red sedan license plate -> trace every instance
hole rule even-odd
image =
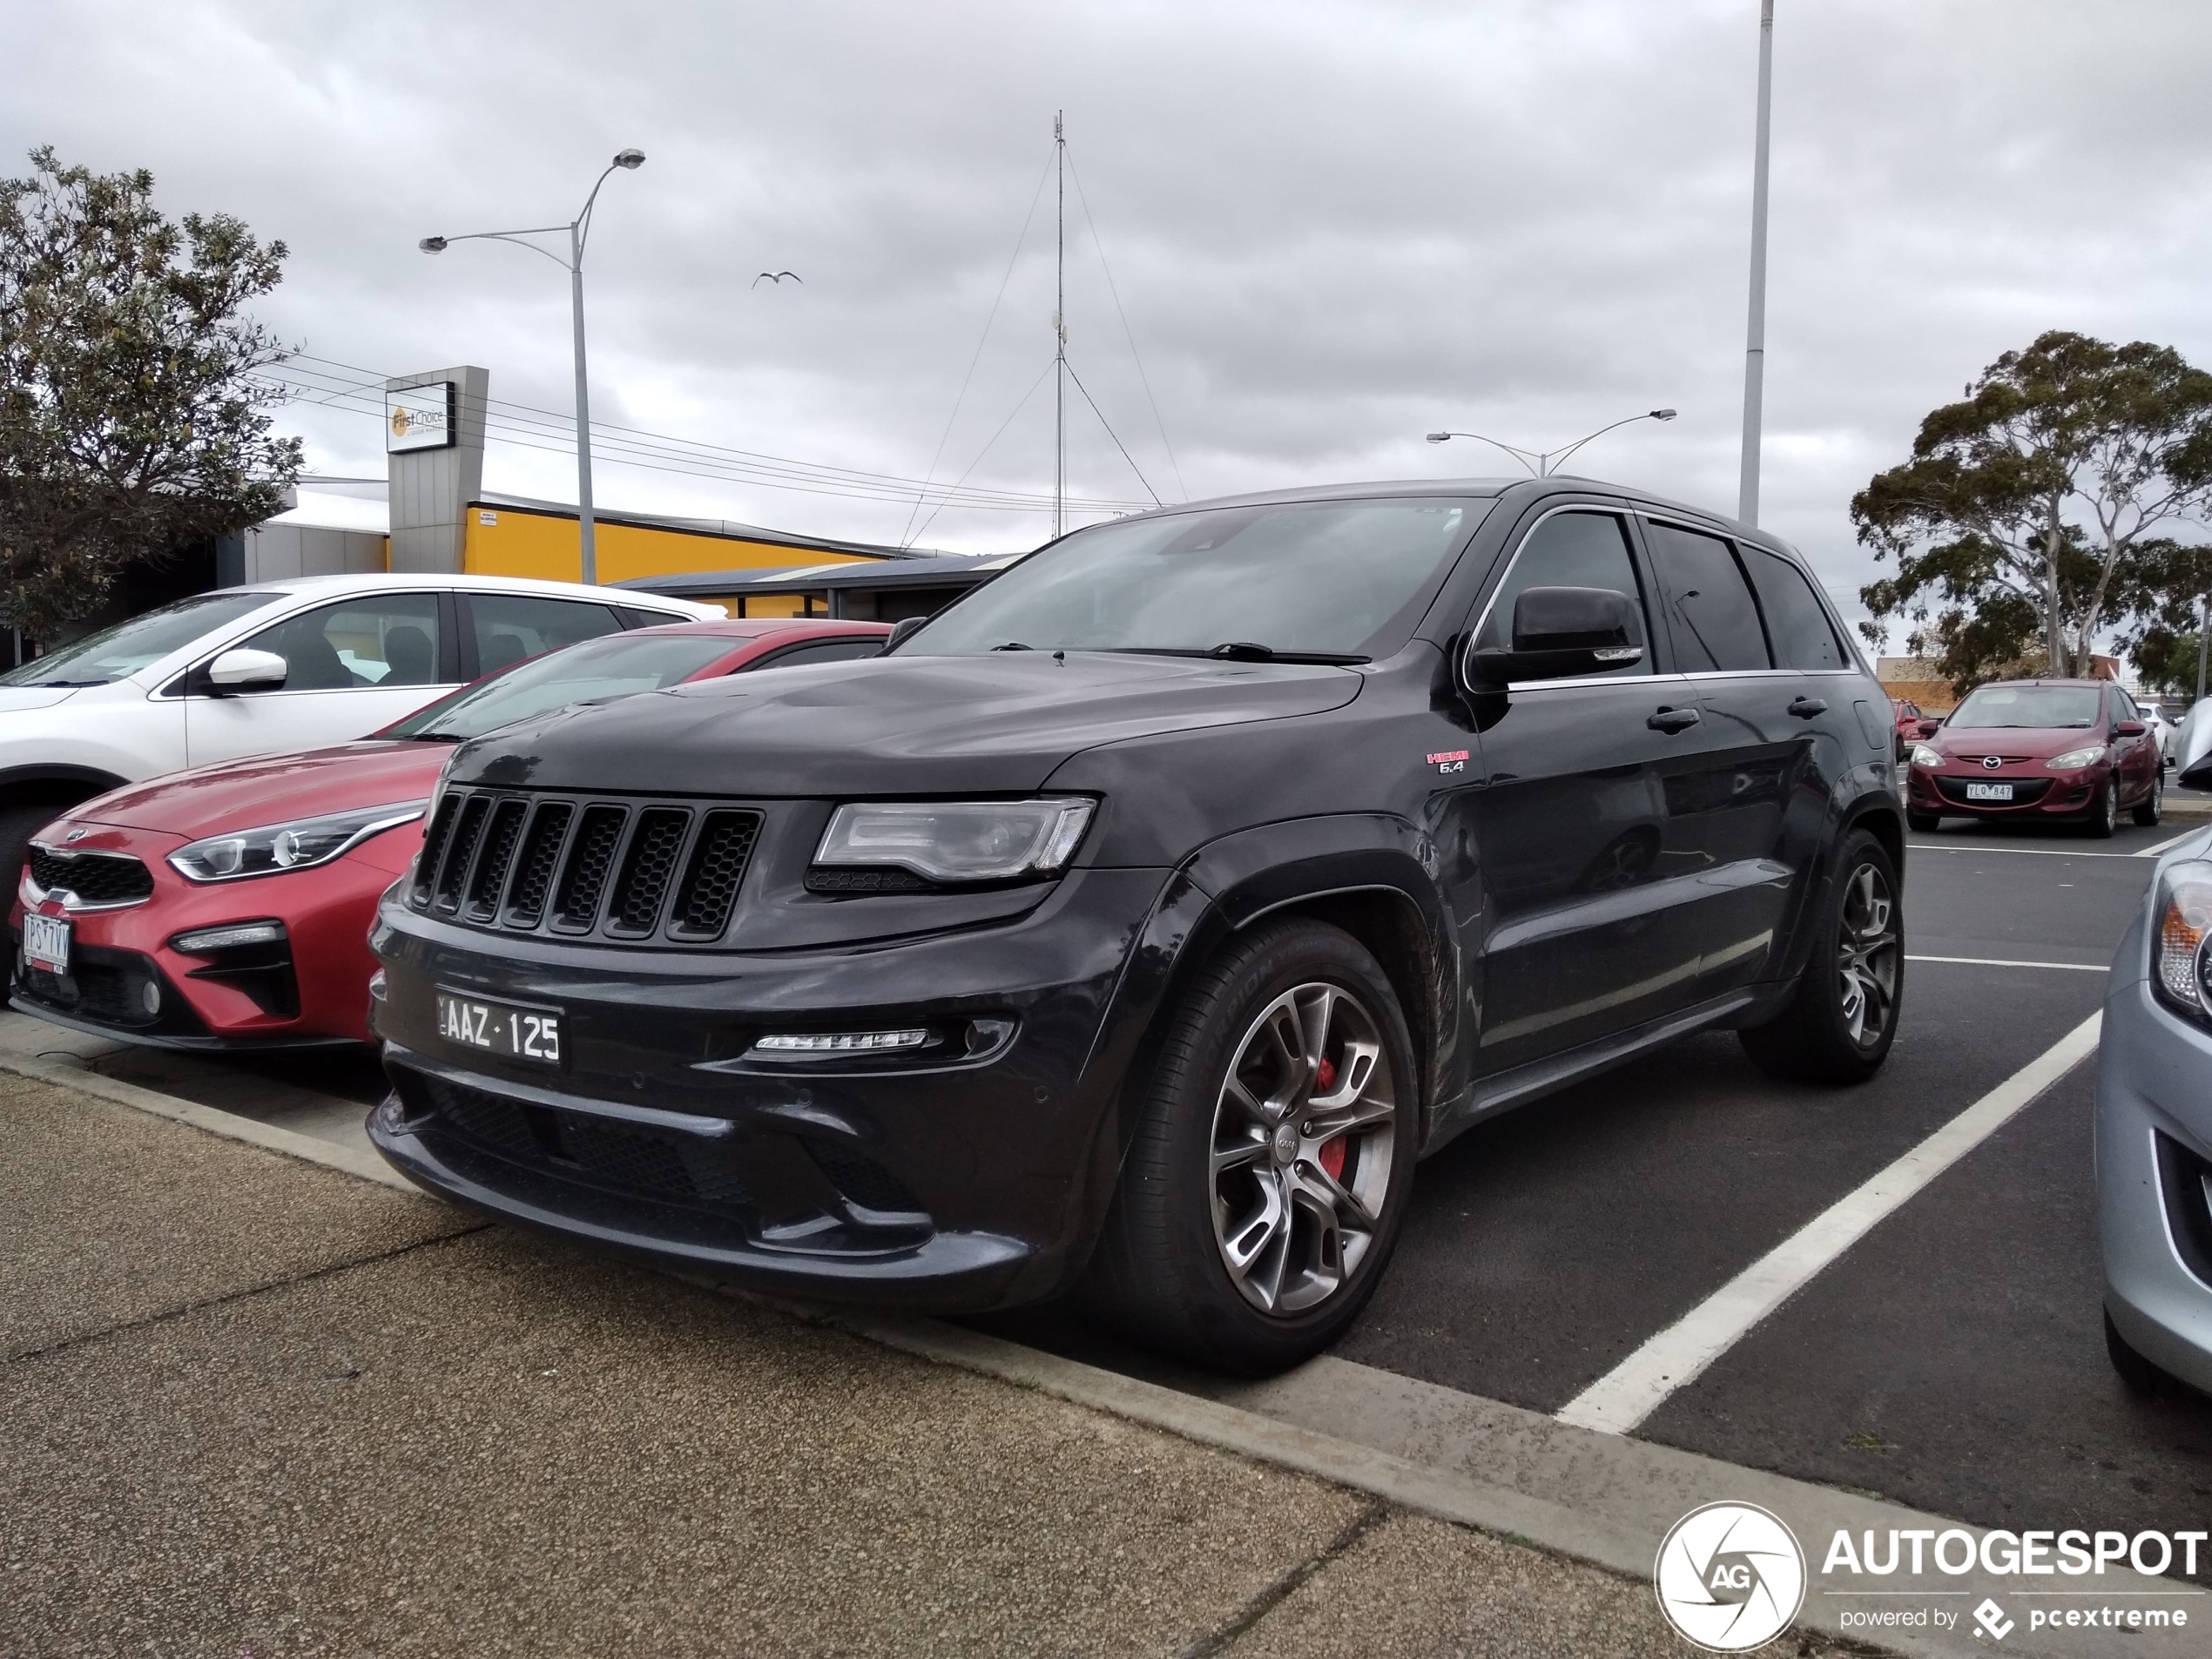
[[[563,1064],[561,1015],[490,999],[472,998],[439,989],[435,994],[438,1035],[447,1041],[503,1057],[557,1067]]]
[[[68,975],[71,941],[71,923],[66,919],[29,914],[25,914],[23,948],[26,962],[62,977]]]
[[[2011,802],[2013,798],[2013,786],[2010,783],[1996,783],[1970,782],[1966,785],[1966,798],[1970,801]]]

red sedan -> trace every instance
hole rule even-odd
[[[2129,810],[2138,825],[2156,825],[2162,808],[2162,772],[2157,745],[2126,691],[2107,681],[2044,679],[1993,683],[1973,691],[1937,731],[1912,746],[1906,801],[1908,824],[1917,831],[1933,830],[1943,815],[2080,822],[2094,835],[2111,836],[2122,810]]]
[[[733,620],[662,625],[607,636],[525,661],[455,692],[369,738],[343,745],[178,772],[86,801],[35,836],[12,914],[15,1009],[114,1038],[185,1049],[290,1049],[367,1042],[368,984],[375,965],[365,944],[379,894],[407,869],[421,840],[423,811],[453,743],[572,702],[628,694],[735,672],[874,655],[891,629],[871,622]]]

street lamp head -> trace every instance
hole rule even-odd
[[[418,245],[420,250],[427,253],[435,254],[445,251],[448,245],[448,239],[442,236],[431,236],[421,239]]]
[[[1661,421],[1669,421],[1676,417],[1677,412],[1675,408],[1660,408],[1649,412],[1649,417]]]
[[[647,158],[643,152],[635,148],[625,148],[614,156],[612,165],[625,170],[635,170],[642,165]]]
[[[1447,442],[1453,435],[1447,430],[1442,432],[1433,432],[1426,435],[1426,442],[1435,445]]]

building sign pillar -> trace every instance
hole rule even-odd
[[[463,513],[481,496],[489,371],[482,368],[464,366],[395,377],[387,381],[384,420],[388,482],[390,570],[395,572],[462,572],[466,539]]]

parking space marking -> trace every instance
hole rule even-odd
[[[2147,847],[2134,852],[2130,856],[2140,858],[2149,858],[2155,857],[2201,833],[2202,826],[2199,826]]]
[[[1908,954],[1905,959],[1909,961],[2016,968],[2046,968],[2105,974],[2110,970],[2107,965],[2069,963],[2049,961],[1932,955]]]
[[[1907,849],[1912,851],[1960,853],[1995,853],[2020,855],[2048,856],[2068,858],[2100,858],[2130,859],[2141,855],[2135,853],[2074,851],[2068,849],[2029,848],[1979,843],[1969,845],[1956,845],[1907,842]]]
[[[1659,1332],[1555,1413],[1562,1423],[1606,1433],[1628,1434],[1880,1222],[1995,1131],[2096,1049],[2101,1015],[2094,1014],[2050,1048],[1885,1168],[1809,1222],[1672,1325]]]

